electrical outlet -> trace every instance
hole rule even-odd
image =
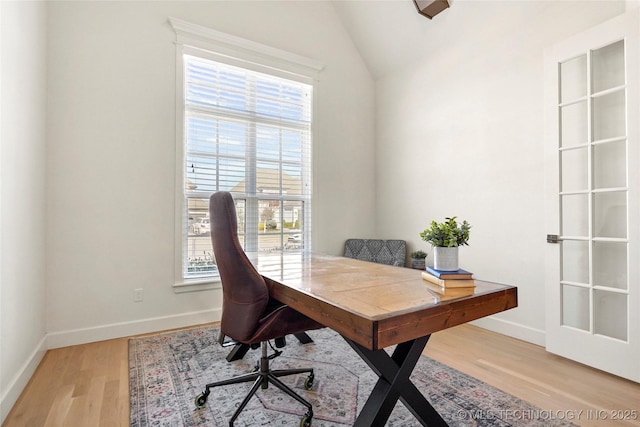
[[[136,302],[142,302],[144,298],[144,292],[143,288],[136,288],[138,289],[134,289],[134,294],[133,301]]]

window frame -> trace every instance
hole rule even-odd
[[[317,75],[324,67],[317,61],[267,46],[173,18],[169,18],[169,22],[176,34],[176,117],[175,226],[175,243],[174,292],[178,293],[221,288],[219,276],[215,275],[187,278],[183,276],[184,232],[187,228],[188,220],[185,214],[184,204],[186,199],[184,184],[185,134],[184,55],[195,56],[307,84],[311,86],[313,95],[311,108],[313,113],[317,101],[316,90]],[[305,208],[305,250],[310,250],[311,236],[311,216],[310,209]],[[312,116],[310,134],[311,141],[314,141],[314,121]]]

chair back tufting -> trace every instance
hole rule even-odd
[[[406,242],[403,240],[367,239],[348,239],[345,243],[344,256],[355,259],[397,266],[405,266],[406,254]]]

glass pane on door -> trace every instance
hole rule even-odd
[[[588,142],[587,129],[588,131],[587,112],[587,101],[583,101],[577,103],[564,106],[560,108],[561,120],[561,147],[565,148],[568,147],[584,144]]]
[[[573,59],[567,61],[560,64],[560,81],[561,91],[560,95],[561,99],[561,103],[571,102],[587,95],[587,55],[583,54]]]
[[[575,194],[573,195],[563,195],[561,198],[562,224],[562,235],[566,236],[583,237],[589,237],[588,194]]]
[[[611,287],[619,289],[627,289],[627,252],[628,246],[626,242],[610,242],[599,241],[594,242],[593,251],[594,266],[593,279],[595,285]]]
[[[590,330],[589,288],[586,288],[568,285],[562,285],[562,323],[563,325],[572,327],[587,331]]]
[[[594,232],[594,237],[619,238],[627,238],[627,217],[626,212],[627,210],[626,191],[609,192],[595,193],[593,198]]]
[[[624,72],[625,68],[624,57],[624,39],[620,41],[592,51],[592,89],[594,93],[620,86],[625,84],[625,76]]]
[[[598,290],[594,290],[594,333],[622,340],[627,340],[627,295],[613,292]]]
[[[597,189],[622,187],[626,187],[626,177],[627,173],[626,166],[626,147],[625,140],[596,145],[593,149],[593,187]]]
[[[589,284],[589,245],[588,241],[580,241],[564,240],[562,243],[562,280],[578,283]]]
[[[593,141],[598,141],[600,140],[625,136],[626,132],[625,111],[625,92],[622,90],[594,98],[592,105]]]
[[[588,189],[588,152],[586,147],[575,149],[561,151],[561,174],[562,182],[561,187],[563,192],[572,191],[583,191]]]

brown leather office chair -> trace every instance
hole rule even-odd
[[[237,234],[237,219],[235,206],[231,194],[227,192],[216,192],[211,196],[209,206],[211,225],[211,235],[216,262],[222,282],[223,300],[221,326],[221,333],[240,343],[252,345],[261,344],[262,353],[257,371],[227,380],[207,384],[205,390],[195,398],[196,407],[204,407],[212,387],[255,381],[251,389],[231,418],[229,424],[231,426],[259,387],[266,389],[271,383],[307,407],[307,412],[303,417],[299,426],[310,427],[313,414],[312,405],[279,380],[278,377],[304,373],[310,374],[304,384],[307,389],[311,388],[314,378],[313,369],[270,370],[267,352],[267,341],[308,330],[322,328],[322,325],[270,297],[266,281],[257,271],[246,256],[240,244]]]

